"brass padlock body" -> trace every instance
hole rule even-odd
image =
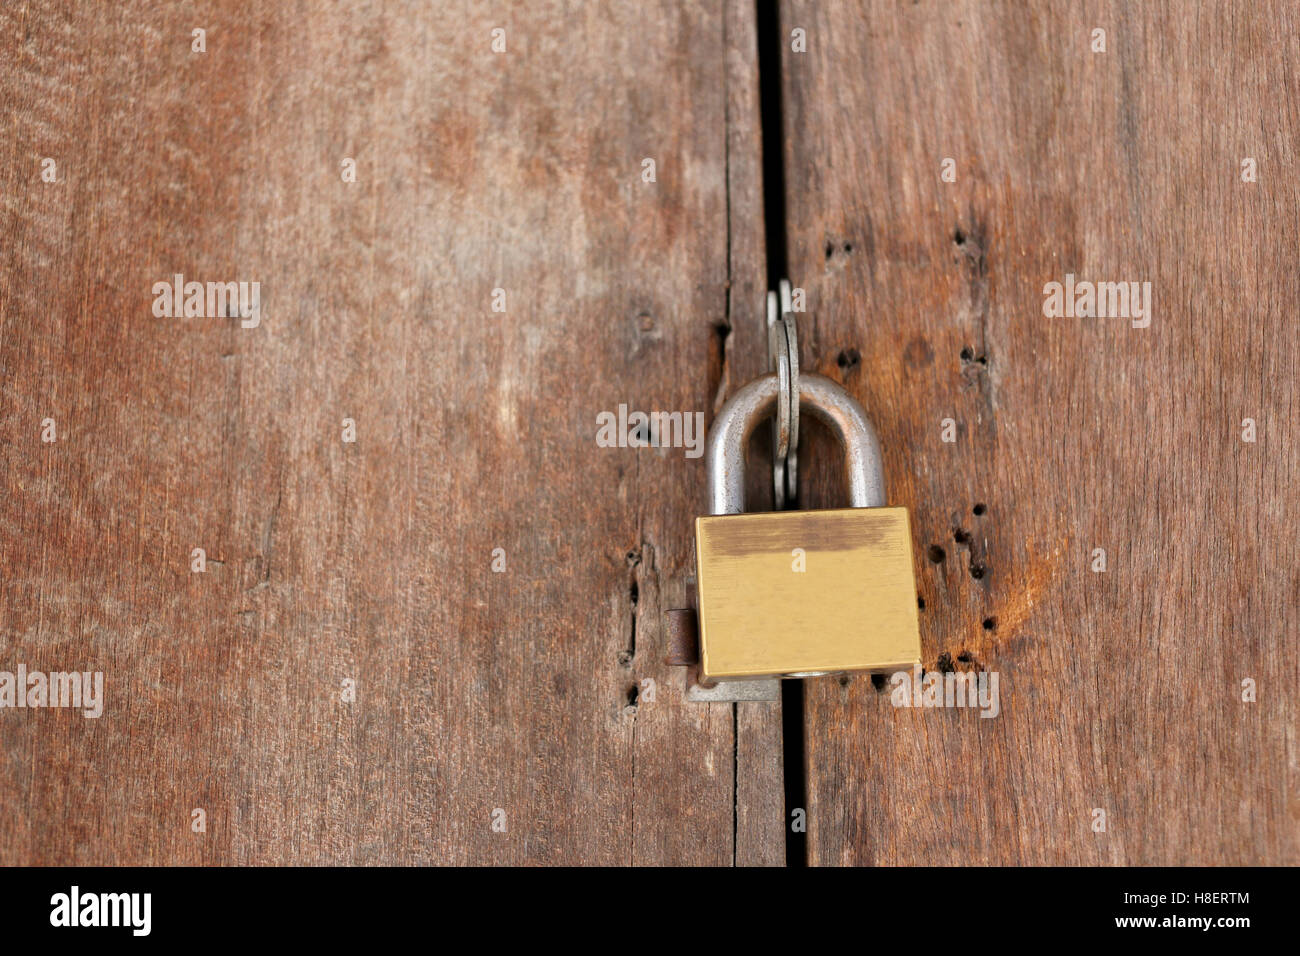
[[[920,661],[919,626],[909,516],[903,507],[874,507],[802,512],[745,513],[702,517],[695,521],[702,679],[711,681],[774,676],[799,676],[842,671],[892,671],[909,668]]]

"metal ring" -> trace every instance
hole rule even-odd
[[[791,426],[789,397],[792,389],[791,367],[789,349],[789,340],[777,292],[768,291],[767,300],[767,319],[769,370],[777,374],[779,395],[777,409],[772,424],[772,446],[774,505],[775,510],[783,510],[786,505],[786,461],[790,447]]]
[[[785,457],[784,470],[785,497],[792,503],[797,502],[797,454],[799,442],[800,400],[799,352],[797,334],[797,320],[793,310],[791,285],[788,280],[781,280],[780,289],[782,321],[787,339],[787,346],[790,375],[789,401],[790,407],[790,430],[788,448]]]

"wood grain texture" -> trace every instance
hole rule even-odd
[[[784,53],[791,274],[811,300],[801,326],[806,368],[839,378],[863,401],[883,440],[890,502],[913,509],[924,667],[999,671],[1002,715],[981,720],[975,712],[895,709],[869,679],[812,681],[806,692],[811,862],[866,864],[1296,864],[1300,823],[1297,738],[1297,413],[1296,245],[1299,24],[1295,5],[883,3],[826,5],[798,0],[783,5],[783,30],[806,29],[808,53]],[[1044,318],[1044,285],[1070,274],[1093,281],[1151,281],[1154,319],[1142,330],[1123,319]],[[816,436],[800,456],[810,506],[837,503],[832,450]],[[1259,182],[1241,181],[1242,158],[1258,160]],[[1108,52],[1090,52],[1092,28],[1106,29]],[[1092,549],[1106,549],[1107,572],[1090,572]],[[1258,682],[1258,702],[1242,703],[1242,679]],[[956,159],[957,182],[940,181],[943,158]],[[1258,442],[1242,442],[1242,419],[1258,422]],[[940,441],[942,419],[956,420],[957,442]],[[1092,809],[1106,809],[1107,832],[1092,832]]]
[[[779,765],[779,718],[684,702],[680,676],[662,664],[661,611],[689,600],[690,524],[702,498],[703,464],[678,450],[597,449],[596,413],[617,408],[708,411],[723,371],[718,326],[728,314],[728,194],[748,173],[728,168],[729,83],[753,72],[752,54],[727,38],[753,39],[745,6],[516,4],[492,11],[473,3],[123,5],[10,2],[0,12],[0,98],[7,104],[0,198],[6,241],[0,276],[1,478],[0,666],[105,671],[107,710],[98,721],[58,711],[0,711],[0,863],[719,863],[780,861],[770,791],[746,792],[737,818],[735,764]],[[172,277],[261,282],[262,325],[247,330],[234,319],[154,319],[151,284]],[[762,252],[749,235],[741,255],[750,299]],[[645,677],[657,681],[656,700],[629,699]],[[756,116],[738,114],[730,128],[753,139]],[[193,27],[207,28],[207,53],[190,52]],[[506,27],[507,52],[492,54],[490,30]],[[207,573],[189,572],[194,547],[207,549]],[[58,443],[40,442],[44,417],[57,419]],[[207,810],[207,833],[190,832],[191,809]],[[40,181],[44,156],[57,159],[58,182]],[[657,160],[657,183],[641,182],[642,158]],[[507,313],[491,312],[492,289],[506,289]],[[357,159],[357,182],[341,181],[343,158]],[[358,702],[341,703],[340,685],[355,678]],[[357,442],[341,441],[342,419],[356,420]],[[491,572],[493,548],[505,549],[506,572]],[[506,832],[491,830],[494,808],[505,810]]]
[[[726,322],[717,327],[717,369],[710,379],[715,385],[712,410],[715,414],[733,391],[766,370],[766,251],[764,225],[764,183],[755,4],[748,0],[726,0],[724,10],[727,54],[726,75],[726,117],[728,189],[728,292]],[[737,702],[736,706],[736,829],[735,864],[743,866],[783,866],[786,857],[782,702]],[[766,499],[761,498],[763,470],[755,464],[751,469],[751,501],[771,503],[770,481]],[[691,518],[707,511],[704,482],[692,504]],[[770,460],[770,450],[756,441],[751,451],[756,463]],[[694,587],[694,549],[690,553],[692,591]]]

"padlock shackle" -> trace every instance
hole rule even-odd
[[[710,515],[742,513],[745,503],[745,461],[748,444],[755,428],[775,413],[779,386],[777,374],[767,374],[745,385],[725,403],[711,426],[707,441],[706,462]],[[801,374],[800,379],[800,406],[826,424],[843,447],[850,507],[879,507],[885,504],[883,469],[879,443],[875,431],[860,404],[841,386],[825,377],[813,374]]]

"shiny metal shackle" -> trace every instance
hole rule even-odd
[[[746,451],[754,428],[775,413],[779,386],[777,374],[767,374],[747,384],[732,396],[720,410],[709,431],[705,456],[709,494],[709,513],[713,515],[741,513],[744,509]],[[800,407],[825,423],[843,447],[850,507],[879,507],[885,504],[883,469],[880,447],[875,431],[860,404],[840,385],[822,376],[804,373],[800,378]]]

